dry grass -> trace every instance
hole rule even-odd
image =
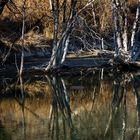
[[[49,9],[49,5],[48,1],[44,0],[27,0],[26,5],[26,31],[28,38],[26,43],[29,45],[32,44],[42,43],[42,38],[45,39],[45,38],[52,39],[53,35],[52,33],[53,31],[52,21],[51,14]],[[16,4],[14,5],[10,3],[9,2],[8,7],[11,9],[9,10],[6,6],[0,18],[0,29],[1,41],[8,45],[15,40],[19,44],[21,32],[22,24],[22,1],[20,0],[14,0],[12,1]],[[95,1],[94,4],[94,10],[96,15],[97,27],[94,27],[93,22],[92,7],[90,7],[86,10],[83,12],[82,16],[87,22],[89,26],[95,30],[101,34],[99,35],[108,36],[111,32],[112,34],[112,24],[111,19],[112,21],[111,10],[111,5],[110,0],[103,0],[101,1]],[[137,2],[134,0],[128,0],[129,13],[128,17],[129,17],[130,26],[132,23],[136,9]],[[77,9],[81,8],[84,5],[85,1],[78,0]],[[38,27],[38,32],[32,30],[34,27]],[[68,2],[67,7],[71,6]],[[33,31],[29,33],[30,29]],[[60,21],[61,23],[61,15],[60,17]],[[59,4],[61,5],[60,8],[63,4]],[[61,24],[60,23],[60,28],[61,28]]]

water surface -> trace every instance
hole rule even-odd
[[[81,76],[70,76],[64,77],[45,75],[38,75],[26,76],[22,78],[6,76],[0,79],[0,140],[94,140],[103,139],[107,140],[140,139],[140,100],[139,95],[140,79],[139,74],[133,73],[127,73],[119,74],[115,72],[105,72],[102,70],[95,70],[91,73],[81,74]]]

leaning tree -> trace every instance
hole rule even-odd
[[[49,62],[45,70],[48,71],[55,68],[59,68],[63,63],[65,60],[66,55],[68,47],[70,36],[71,33],[75,25],[75,23],[80,14],[84,9],[90,5],[91,5],[94,0],[83,1],[81,1],[85,3],[85,4],[81,9],[77,10],[77,0],[49,0],[50,8],[53,20],[53,48],[51,57]]]

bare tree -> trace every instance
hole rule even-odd
[[[79,11],[75,12],[77,0],[71,0],[70,3],[70,11],[67,7],[67,0],[63,0],[62,3],[63,7],[62,5],[62,24],[61,24],[59,20],[60,18],[61,13],[60,12],[60,1],[58,0],[49,0],[50,4],[50,9],[52,13],[53,19],[53,41],[53,46],[52,55],[48,65],[45,70],[48,71],[51,69],[60,67],[63,63],[65,60],[66,55],[68,47],[70,35],[74,27],[76,21],[79,15],[84,9],[90,5],[91,5],[94,0],[88,1],[83,8],[82,7]],[[60,33],[59,28],[60,24],[62,25],[61,31],[61,36]],[[66,18],[66,14],[67,12],[67,16]]]
[[[21,58],[21,62],[20,66],[19,75],[22,75],[23,70],[24,56],[24,45],[25,47],[24,40],[25,42],[24,38],[25,40],[24,36],[25,32],[24,34],[25,30],[25,10],[26,6],[25,8],[26,4],[26,0],[23,0],[23,4],[22,15],[22,19],[23,17],[22,22],[22,47]]]
[[[120,55],[122,51],[123,51],[127,52],[128,48],[127,30],[127,8],[125,0],[122,1],[118,0],[112,0],[113,21],[114,29],[114,41],[116,53],[118,55]]]
[[[131,37],[131,42],[132,56],[132,60],[135,60],[137,57],[137,55],[134,54],[134,51],[136,47],[135,37],[136,35],[136,30],[139,18],[140,18],[140,0],[138,0],[138,6],[137,7],[135,19],[133,25]],[[133,56],[135,55],[135,57]]]
[[[139,18],[140,12],[140,0],[138,0],[138,5],[136,13],[136,15],[132,29],[131,36],[131,42],[128,42],[128,24],[128,20],[127,11],[128,7],[127,4],[127,0],[112,0],[112,8],[113,18],[114,32],[114,36],[115,54],[118,56],[123,57],[123,60],[126,61],[131,61],[133,56],[133,52],[135,45],[134,47],[134,42],[136,34],[137,25]]]

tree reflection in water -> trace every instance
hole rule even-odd
[[[127,75],[122,75],[122,77],[115,78],[114,83],[113,89],[112,104],[112,108],[110,114],[110,115],[106,128],[104,136],[107,137],[107,134],[108,136],[110,132],[110,139],[114,139],[113,137],[114,135],[113,128],[117,126],[114,125],[116,125],[115,123],[116,119],[115,119],[117,115],[122,115],[121,116],[120,120],[118,120],[117,124],[118,126],[120,122],[122,126],[122,130],[121,135],[120,135],[122,140],[125,139],[126,125],[126,112],[127,114],[126,102],[127,86],[128,82]],[[122,114],[120,114],[120,110],[122,110],[121,113]]]
[[[131,74],[131,84],[135,98],[136,107],[138,108],[136,108],[137,112],[137,125],[136,123],[137,130],[136,128],[138,135],[138,139],[140,139],[140,97],[138,92],[138,88],[137,90],[138,86],[139,85],[140,87],[140,81],[139,77],[133,74]],[[136,84],[138,84],[138,85],[136,87]]]
[[[110,140],[119,139],[123,140],[128,139],[140,139],[140,98],[139,94],[140,80],[139,76],[136,74],[127,73],[123,74],[115,74],[108,77],[105,75],[103,69],[97,73],[93,74],[93,76],[74,77],[69,79],[65,77],[54,76],[50,75],[43,78],[43,82],[38,85],[37,90],[40,96],[35,96],[35,93],[33,93],[34,97],[29,96],[26,84],[21,77],[18,80],[15,85],[13,89],[11,89],[12,93],[16,92],[15,97],[11,96],[10,98],[14,98],[14,101],[10,99],[13,104],[15,104],[18,109],[18,113],[11,105],[12,110],[11,113],[13,113],[13,118],[6,119],[10,122],[17,119],[20,125],[18,127],[20,135],[16,135],[21,137],[26,140],[31,139],[42,139],[55,140],[53,139],[62,140],[60,139],[68,140],[103,139]],[[10,139],[12,131],[9,133],[5,122],[2,120],[0,123],[0,136],[7,135]],[[8,114],[9,108],[4,106],[0,100],[0,110],[1,112],[0,119],[4,118],[1,114],[4,114],[7,118]],[[33,88],[37,85],[31,83]],[[1,96],[2,102],[4,102],[3,96]],[[42,90],[49,87],[49,90]],[[2,87],[11,87],[7,85]],[[6,101],[6,106],[7,105],[9,101]],[[42,84],[45,87],[41,87]],[[15,135],[18,133],[14,133]]]
[[[113,128],[115,128],[115,124],[117,121],[117,125],[120,123],[122,127],[122,129],[121,133],[122,133],[120,137],[121,140],[128,139],[135,139],[136,137],[136,133],[137,131],[137,136],[139,140],[140,138],[140,97],[138,93],[138,88],[140,85],[140,80],[138,76],[134,76],[134,74],[123,74],[121,78],[119,79],[116,78],[114,81],[113,95],[112,102],[112,110],[111,110],[109,119],[106,127],[105,134],[104,136],[107,137],[107,135],[110,135],[110,139],[114,139]],[[127,113],[127,109],[126,102],[130,103],[128,102],[130,101],[126,100],[127,95],[128,85],[130,82],[131,86],[131,87],[133,91],[135,98],[136,107],[137,115],[137,120],[135,128],[132,128],[133,133],[128,137],[126,133],[126,132],[130,131],[128,127],[127,129],[127,123],[130,123],[126,121],[129,114]],[[116,120],[118,114],[119,115],[122,117],[118,120]],[[118,113],[122,112],[121,113],[121,114]]]
[[[23,135],[23,139],[26,140],[27,139],[26,136],[26,126],[25,113],[25,101],[24,88],[23,80],[21,76],[19,76],[17,81],[17,85],[19,81],[20,89],[20,95],[19,93],[20,98],[15,97],[16,102],[17,101],[21,108],[22,114],[22,123],[23,133],[22,131]]]
[[[52,138],[56,137],[57,140],[63,138],[60,138],[59,131],[63,131],[64,138],[62,139],[67,139],[67,137],[70,137],[70,139],[75,140],[77,139],[76,132],[74,126],[72,122],[71,112],[70,105],[70,99],[68,95],[64,80],[62,79],[64,78],[50,76],[46,76],[49,82],[51,88],[53,92],[52,100],[49,118],[50,118],[49,129],[51,139]]]

